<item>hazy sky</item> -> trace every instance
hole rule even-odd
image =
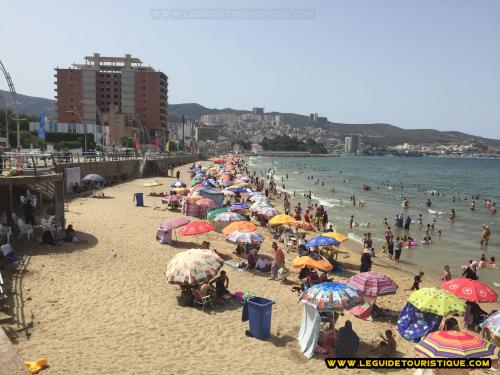
[[[0,58],[10,73],[19,93],[54,98],[54,67],[67,67],[95,51],[105,55],[121,55],[129,53],[169,75],[169,103],[196,102],[208,107],[249,109],[253,106],[262,106],[269,110],[307,114],[317,112],[332,121],[353,123],[386,122],[405,128],[430,128],[461,131],[500,139],[500,0],[417,0],[271,1],[267,0],[195,1],[22,1],[0,1],[2,48]],[[198,19],[177,18],[168,9],[198,10],[203,9],[277,9],[302,10],[297,17],[277,19],[268,13],[258,17],[232,12],[225,17],[188,13]],[[0,78],[0,89],[7,89],[6,83]]]

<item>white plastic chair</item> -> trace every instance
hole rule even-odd
[[[52,229],[58,233],[62,230],[62,226],[59,222],[55,221],[55,216],[50,216],[46,221],[48,226]]]
[[[18,227],[19,231],[19,238],[20,240],[23,235],[26,236],[27,241],[28,240],[30,240],[34,232],[32,227],[31,224],[25,224],[23,220],[19,218],[17,222]]]

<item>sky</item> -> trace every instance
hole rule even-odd
[[[471,134],[500,139],[500,0],[322,0],[299,1],[253,0],[213,1],[209,0],[157,1],[66,1],[10,1],[0,0],[2,47],[0,58],[11,75],[18,93],[54,98],[54,68],[82,62],[84,56],[97,52],[109,56],[131,54],[169,76],[169,103],[195,102],[211,108],[250,109],[257,106],[273,111],[307,114],[316,112],[334,122],[357,123],[383,122],[406,128],[427,128],[462,131]],[[7,89],[7,83],[0,77],[0,89]]]

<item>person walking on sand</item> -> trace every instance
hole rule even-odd
[[[271,274],[269,279],[272,280],[276,280],[276,278],[278,274],[279,269],[283,267],[285,263],[285,259],[283,251],[278,246],[277,244],[274,240],[272,244],[272,249],[274,253],[274,259],[271,266]]]

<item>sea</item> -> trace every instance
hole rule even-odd
[[[415,271],[424,271],[428,277],[436,278],[443,273],[444,265],[450,265],[452,277],[461,277],[461,266],[468,264],[470,259],[478,261],[483,253],[489,260],[492,255],[500,262],[500,212],[492,215],[484,206],[484,200],[489,199],[500,205],[500,159],[449,158],[441,157],[350,156],[334,157],[273,157],[253,156],[246,159],[250,170],[255,171],[259,177],[273,177],[279,190],[288,192],[292,197],[292,208],[300,201],[303,208],[307,206],[306,192],[312,191],[312,204],[322,204],[327,211],[330,222],[337,231],[348,235],[351,241],[362,242],[363,233],[371,232],[377,254],[380,255],[384,240],[384,219],[386,218],[395,236],[406,235],[416,239],[418,246],[402,249],[401,266]],[[480,269],[478,273],[479,279],[498,289],[500,285],[500,269]],[[408,232],[394,227],[394,216],[400,213],[410,216],[414,222]],[[491,237],[487,246],[480,246],[481,228],[483,224],[490,225]],[[435,229],[430,233],[433,245],[422,244],[427,224],[432,224],[435,219]],[[411,205],[408,209],[402,207],[403,196],[408,199]],[[357,225],[349,230],[349,219],[352,214]],[[448,218],[453,207],[456,212],[456,221]],[[418,227],[417,221],[420,214],[423,218],[423,228]],[[477,210],[470,210],[470,203],[475,200]],[[357,205],[360,199],[365,202],[364,208]],[[433,205],[428,209],[426,203],[429,198]],[[370,185],[370,190],[363,190],[363,184]],[[356,205],[349,198],[355,195]]]

